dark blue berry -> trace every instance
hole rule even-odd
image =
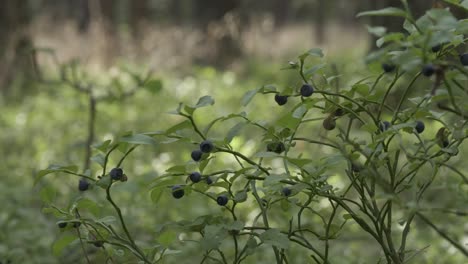
[[[361,169],[361,166],[355,163],[353,163],[352,162],[351,167],[352,172],[357,173],[359,173]]]
[[[460,56],[460,61],[462,65],[467,66],[468,66],[468,53],[466,53],[461,55]]]
[[[382,66],[382,70],[383,68],[384,72],[389,73],[394,71],[396,67],[395,65],[386,63],[383,63]]]
[[[384,131],[388,130],[388,129],[390,126],[391,125],[390,122],[386,121],[384,121],[380,123],[379,126],[380,131],[384,132]]]
[[[90,184],[89,183],[86,179],[80,179],[79,182],[78,187],[79,191],[86,191],[88,189]]]
[[[337,108],[333,113],[333,115],[339,117],[344,115],[345,114],[345,110],[342,108]]]
[[[123,177],[123,170],[120,168],[115,168],[111,169],[111,170],[109,174],[112,180],[121,180]]]
[[[301,87],[300,92],[300,94],[304,97],[308,97],[312,95],[314,91],[314,88],[309,84],[305,84]]]
[[[286,187],[285,186],[282,190],[282,195],[286,196],[286,197],[290,196],[292,192],[290,188]]]
[[[437,52],[438,52],[442,49],[443,45],[444,44],[440,44],[436,45],[431,48],[432,52],[436,53]]]
[[[201,160],[203,154],[201,150],[194,150],[193,152],[192,150],[191,157],[194,161],[196,161],[196,162]]]
[[[195,183],[199,182],[200,181],[202,176],[201,175],[199,172],[192,172],[189,176],[190,180]]]
[[[274,152],[278,154],[283,153],[281,152],[285,151],[285,147],[283,143],[281,142],[272,142],[268,144],[267,145],[267,151],[270,152]]]
[[[424,123],[421,121],[417,121],[415,127],[416,130],[418,134],[422,133],[424,131],[425,127]]]
[[[73,226],[74,228],[78,228],[81,224],[81,222],[77,221],[75,222],[73,222]]]
[[[204,140],[204,141],[200,143],[200,150],[204,153],[210,153],[214,148],[214,147],[213,143],[209,140]]]
[[[104,241],[94,241],[93,244],[94,246],[99,248],[102,247],[103,247],[104,243]]]
[[[422,69],[422,73],[423,75],[428,77],[434,74],[435,70],[434,66],[431,64],[426,64],[428,65],[424,65]]]
[[[213,181],[210,177],[206,177],[206,179],[205,180],[208,185],[210,185],[214,182]]]
[[[221,196],[218,196],[216,202],[217,200],[217,204],[221,206],[225,206],[228,202],[228,200],[227,196],[223,195],[219,195]]]
[[[67,226],[67,222],[58,222],[57,224],[59,228],[63,228],[62,229],[66,227]]]
[[[442,142],[442,146],[445,148],[449,146],[449,141],[446,139],[445,138]]]
[[[185,193],[183,187],[179,185],[174,185],[172,188],[172,194],[174,198],[179,199],[183,197]]]
[[[277,104],[281,106],[282,105],[286,104],[288,99],[288,96],[287,96],[276,94],[275,96],[275,100]]]

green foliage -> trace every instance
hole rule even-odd
[[[438,227],[467,215],[462,211],[468,199],[466,195],[467,178],[462,168],[461,153],[466,153],[467,123],[466,88],[468,73],[458,60],[457,48],[466,44],[466,20],[457,20],[445,9],[429,10],[422,18],[414,19],[408,9],[387,8],[382,10],[365,12],[358,15],[384,15],[405,17],[404,32],[387,33],[383,28],[369,28],[370,33],[379,35],[378,50],[368,56],[369,70],[349,78],[332,70],[321,49],[312,49],[300,55],[283,69],[293,72],[296,79],[286,83],[262,85],[239,96],[231,86],[218,92],[236,94],[236,100],[230,97],[220,101],[215,94],[196,97],[189,93],[186,99],[192,103],[180,103],[170,116],[139,120],[145,132],[128,132],[135,124],[116,127],[104,108],[122,107],[130,95],[145,97],[165,92],[161,81],[148,74],[141,76],[127,69],[130,79],[109,78],[96,81],[80,70],[77,64],[62,65],[60,82],[72,87],[86,98],[90,113],[96,114],[99,131],[114,131],[113,137],[91,137],[92,155],[85,151],[86,165],[52,165],[36,173],[35,182],[42,190],[37,194],[47,206],[43,211],[66,223],[66,227],[57,230],[57,237],[52,245],[52,254],[64,256],[72,249],[81,250],[84,259],[92,263],[110,261],[117,263],[178,263],[190,257],[190,262],[211,263],[304,263],[354,263],[362,261],[404,263],[412,259],[433,259],[435,254],[424,249],[442,244],[427,234],[433,232],[446,240],[457,254],[444,256],[444,263],[461,262],[468,253],[462,242],[462,235]],[[200,142],[211,142],[214,148],[202,154],[200,161],[190,159],[190,152],[200,149]],[[430,78],[422,76],[421,70],[428,62],[435,66],[435,74]],[[75,183],[86,177],[92,188],[79,193]],[[125,173],[119,180],[109,177],[110,168],[122,168]],[[301,96],[302,84],[309,84],[315,89],[310,97]],[[359,258],[346,260],[346,249],[359,253],[365,250]],[[381,63],[391,63],[397,69],[383,73],[380,68]],[[274,101],[277,94],[289,97],[281,107]],[[194,182],[188,179],[193,171],[200,172],[202,180]],[[71,187],[62,191],[56,183],[65,180]],[[64,146],[63,153],[73,154],[72,144]],[[435,53],[430,49],[440,43],[443,47]],[[139,95],[138,87],[147,89],[147,94]],[[442,217],[429,217],[430,213],[442,213]],[[73,194],[66,200],[62,199],[68,191]],[[232,110],[225,106],[228,102],[235,105]],[[126,90],[130,83],[137,88]],[[161,158],[169,155],[169,163]],[[50,173],[61,177],[48,178]]]

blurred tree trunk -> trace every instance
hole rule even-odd
[[[130,1],[130,20],[129,22],[132,34],[133,34],[134,38],[138,39],[141,35],[142,31],[141,30],[144,21],[148,20],[149,11],[148,13],[149,8],[147,0],[139,0],[137,1]]]
[[[327,10],[326,3],[327,0],[318,0],[317,3],[318,5],[316,9],[315,20],[315,38],[318,44],[323,44],[325,41],[325,29],[326,25],[325,24],[326,14]]]
[[[78,30],[80,33],[84,33],[88,31],[91,17],[90,16],[90,11],[89,0],[76,0],[72,2],[76,13],[75,17],[76,17],[77,26]]]
[[[397,32],[401,31],[404,19],[399,17],[387,16],[371,16],[370,19],[370,26],[382,26],[387,28],[387,32]],[[378,1],[372,0],[368,0],[368,6],[369,6],[368,10],[375,10],[382,9],[386,7],[397,7],[402,8],[400,0],[382,0]],[[370,42],[371,40],[370,48],[373,50],[377,48],[375,43],[378,37],[372,36]]]
[[[290,8],[291,1],[277,0],[275,0],[273,4],[273,12],[275,20],[275,27],[280,27],[285,25],[288,19],[290,12]]]
[[[171,0],[170,3],[169,8],[169,12],[171,15],[172,21],[177,25],[181,25],[183,21],[182,19],[183,9],[182,5],[181,0]]]
[[[241,0],[196,0],[195,9],[195,16],[202,31],[206,36],[203,45],[205,50],[198,59],[199,62],[211,64],[220,67],[224,67],[229,65],[242,55],[241,43],[239,38],[241,29],[240,20]]]
[[[119,49],[119,43],[115,24],[114,5],[113,5],[115,1],[111,0],[89,0],[90,26],[91,24],[90,41],[94,41],[93,46],[93,59],[101,63],[106,67],[112,65],[114,59],[118,53]]]
[[[5,88],[4,93],[9,93],[8,89],[10,85],[15,79],[20,78],[23,84],[32,79],[34,74],[35,56],[31,56],[33,46],[33,42],[27,31],[27,28],[31,19],[31,15],[28,8],[28,1],[24,0],[4,0],[0,9],[0,86]],[[24,84],[22,88],[27,88]]]

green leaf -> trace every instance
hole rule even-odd
[[[56,189],[51,186],[47,186],[41,189],[40,194],[41,199],[44,203],[48,203],[49,204],[53,203],[54,200],[56,196]]]
[[[265,178],[264,183],[263,183],[265,187],[280,183],[281,180],[283,180],[287,179],[287,176],[283,174],[280,175],[272,174],[270,175],[269,175]]]
[[[91,157],[90,160],[95,162],[101,166],[102,167],[104,167],[105,161],[105,157],[102,153],[98,153],[98,154]]]
[[[95,216],[98,216],[100,211],[100,207],[97,203],[92,200],[88,198],[82,198],[76,203],[76,207],[80,209],[86,209],[90,212]]]
[[[36,183],[43,177],[48,174],[52,173],[68,171],[72,172],[76,172],[78,169],[79,168],[75,165],[64,166],[58,165],[50,165],[47,169],[37,172],[36,177],[34,184],[38,184]]]
[[[98,222],[106,224],[111,224],[116,222],[118,220],[113,216],[106,216],[96,221]]]
[[[76,240],[77,238],[76,236],[70,233],[62,233],[62,235],[53,243],[52,247],[52,251],[55,256],[60,256],[65,247],[67,246]]]
[[[244,189],[243,191],[240,191],[235,194],[234,200],[239,203],[245,202],[247,199],[247,193]]]
[[[228,234],[226,229],[223,228],[223,226],[217,225],[206,225],[204,229],[204,236],[200,241],[201,247],[205,250],[217,249],[221,244],[224,239]]]
[[[195,104],[195,108],[199,108],[207,106],[212,105],[215,103],[214,99],[210,96],[204,96],[200,98],[199,99],[196,105]]]
[[[294,110],[293,114],[292,115],[293,118],[302,119],[303,115],[307,112],[307,107],[304,105],[302,105],[300,106]]]
[[[369,91],[370,89],[369,85],[365,84],[356,84],[354,85],[353,85],[351,90],[354,91],[355,91],[362,96],[366,97],[367,96],[369,95]]]
[[[288,156],[287,160],[291,163],[297,166],[302,168],[305,165],[313,162],[313,160],[309,159],[290,158]]]
[[[242,106],[247,106],[256,94],[258,93],[259,89],[258,87],[257,89],[251,90],[245,93],[241,101]]]
[[[240,221],[241,220],[237,220],[225,226],[227,228],[225,229],[239,231],[243,230],[244,226],[245,226],[244,222]]]
[[[350,214],[346,214],[348,213],[342,215],[343,219],[347,220],[352,219],[353,219],[352,215]]]
[[[184,165],[176,165],[171,167],[166,170],[167,173],[173,173],[171,174],[181,173],[185,174],[187,171],[186,166]]]
[[[465,11],[468,11],[468,0],[462,0],[464,1],[458,0],[443,0],[446,2],[461,8],[465,9]]]
[[[247,246],[246,255],[249,255],[253,254],[258,246],[257,242],[255,238],[251,237],[247,242]]]
[[[124,142],[132,144],[141,145],[155,145],[156,143],[156,142],[152,137],[142,134],[136,134],[128,136],[127,136],[120,138],[120,142]]]
[[[111,143],[111,140],[106,140],[106,141],[92,145],[92,147],[104,153],[106,153]]]
[[[236,135],[237,136],[242,129],[246,124],[246,122],[240,122],[242,123],[238,123],[235,125],[229,130],[225,140],[228,143],[230,143],[233,139]]]
[[[171,134],[179,131],[182,130],[191,128],[192,126],[190,121],[186,119],[186,120],[183,121],[173,126],[166,130],[166,135],[170,135]]]
[[[323,68],[325,68],[327,64],[323,63],[323,64],[314,65],[314,66],[307,70],[306,70],[304,74],[307,75],[313,74],[314,73]]]
[[[158,186],[151,190],[150,195],[152,202],[157,203],[158,203],[165,189],[167,189],[167,186]]]
[[[160,234],[160,235],[157,240],[160,244],[166,247],[169,247],[177,238],[177,234],[175,231],[171,230],[167,230]]]
[[[145,81],[144,88],[145,88],[152,93],[157,93],[162,89],[163,85],[162,81],[159,79],[152,79],[146,82]]]
[[[322,49],[318,48],[313,48],[299,56],[299,59],[303,61],[304,60],[309,56],[313,56],[322,58],[324,55]]]
[[[393,16],[406,17],[407,15],[405,11],[399,8],[392,7],[388,7],[383,9],[378,10],[368,11],[361,12],[357,14],[357,17],[368,16]]]
[[[387,29],[386,28],[381,26],[373,27],[366,25],[368,26],[366,26],[369,33],[375,36],[380,37],[384,36],[387,31]]]
[[[108,175],[106,175],[102,177],[96,182],[96,185],[102,188],[102,189],[106,189],[109,185],[111,181],[110,176]]]
[[[287,249],[289,246],[289,240],[286,234],[281,233],[278,229],[270,229],[259,235],[259,238],[266,244],[270,245],[275,246],[281,249]]]

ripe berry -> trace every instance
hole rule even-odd
[[[292,192],[290,188],[286,187],[284,187],[281,192],[283,193],[281,194],[287,197],[290,196]]]
[[[424,131],[425,127],[424,123],[421,121],[416,121],[416,123],[415,128],[418,134],[422,133]]]
[[[67,226],[67,222],[58,222],[57,224],[59,228],[63,229],[64,228]]]
[[[225,206],[228,202],[228,200],[227,196],[223,195],[219,195],[221,196],[218,196],[216,202],[217,200],[217,204],[221,206]]]
[[[281,142],[272,142],[268,144],[267,145],[267,151],[270,152],[274,152],[278,154],[283,153],[281,152],[285,151],[285,147],[283,143]]]
[[[461,55],[460,56],[460,61],[462,65],[467,66],[468,66],[468,53],[466,53]]]
[[[112,180],[121,180],[123,176],[123,170],[120,168],[115,168],[111,169],[111,170],[109,174]]]
[[[359,173],[361,169],[361,166],[355,163],[353,163],[352,162],[351,167],[352,172],[357,173]]]
[[[434,66],[431,64],[426,64],[428,65],[424,65],[421,72],[422,72],[423,75],[428,77],[434,74],[435,70]]]
[[[195,183],[199,182],[201,179],[201,174],[198,172],[192,172],[189,176],[190,180]]]
[[[86,191],[88,189],[90,184],[89,183],[86,179],[80,179],[79,182],[78,187],[79,191]]]
[[[384,121],[380,123],[379,126],[380,131],[383,132],[387,130],[388,130],[388,129],[390,126],[391,125],[390,122],[386,121]]]
[[[179,199],[183,197],[185,193],[183,187],[179,185],[174,185],[172,188],[172,194],[174,198]]]
[[[208,175],[208,178],[207,176],[205,180],[208,185],[210,185],[214,182],[212,180]]]
[[[103,246],[104,245],[104,241],[94,241],[93,244],[95,247],[99,247],[98,248]]]
[[[382,66],[382,70],[383,68],[384,72],[389,73],[395,70],[396,66],[392,64],[383,63]]]
[[[437,52],[441,50],[443,46],[443,44],[439,44],[437,45],[436,45],[431,48],[432,52],[436,53]]]
[[[277,94],[275,96],[275,100],[277,104],[281,106],[282,105],[286,104],[288,99],[288,96],[285,96]]]
[[[312,95],[314,91],[314,88],[309,84],[306,84],[302,85],[302,86],[300,90],[300,94],[304,97],[308,97]]]
[[[81,222],[77,221],[75,222],[73,222],[73,226],[74,228],[78,228],[81,224]]]
[[[214,148],[214,147],[213,143],[209,140],[203,140],[205,141],[201,142],[200,146],[200,150],[204,153],[210,153]]]
[[[446,139],[445,138],[442,142],[442,146],[445,148],[449,146],[449,141]]]
[[[339,117],[344,115],[345,114],[345,110],[342,108],[337,108],[333,113],[334,116]]]
[[[323,124],[324,129],[329,130],[329,131],[334,129],[336,127],[336,123],[335,119],[331,116],[327,117],[329,118],[324,119]]]
[[[201,150],[194,150],[193,152],[192,150],[191,157],[192,159],[197,162],[198,161],[200,161],[202,157],[202,153],[203,154]]]

